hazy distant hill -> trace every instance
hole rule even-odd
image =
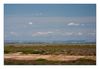
[[[33,44],[31,43],[35,44],[33,43],[37,44],[48,43],[56,43],[54,44],[59,43],[67,44],[65,43],[70,44],[81,44],[79,43],[83,44],[85,43],[86,44],[96,44],[96,42],[89,41],[81,40],[73,40],[61,41],[52,41],[48,42],[36,41],[23,41],[15,40],[17,41],[11,40],[5,40],[4,43],[20,43]]]

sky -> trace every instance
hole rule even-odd
[[[4,40],[12,40],[17,41],[15,40],[24,41],[40,41],[44,42],[57,41],[61,41],[78,40],[82,40],[95,42],[96,40],[96,5],[94,4],[5,4],[4,7]]]

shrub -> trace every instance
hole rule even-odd
[[[48,61],[46,59],[40,58],[38,59],[34,60],[36,61]]]
[[[25,54],[42,54],[46,51],[39,50],[41,51],[37,50],[23,50],[22,52]]]
[[[7,54],[11,52],[9,50],[5,50],[4,53]]]

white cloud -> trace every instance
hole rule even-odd
[[[31,25],[34,23],[30,22],[27,24]]]
[[[54,33],[52,32],[37,32],[37,34],[44,35]]]
[[[46,32],[33,32],[32,35],[33,36],[45,35],[52,34],[54,32],[48,31]]]
[[[67,36],[80,36],[84,34],[81,32],[65,32],[63,33],[62,34],[62,35]]]
[[[47,31],[43,31],[33,32],[32,34],[33,38],[35,36],[50,36],[48,35],[53,36],[95,36],[96,33],[94,32],[90,32],[78,31],[69,31],[63,30],[59,30],[55,29],[57,30]]]
[[[10,17],[6,17],[6,21],[10,23],[15,23],[15,21],[18,23],[24,23],[28,21],[30,21],[38,23],[54,23],[52,24],[57,23],[66,23],[67,24],[71,22],[73,23],[74,22],[79,24],[86,23],[95,23],[96,21],[96,17],[34,17],[36,16],[31,17],[27,17],[19,16],[21,17],[13,16],[8,16]],[[42,13],[39,13],[39,15],[42,15]]]
[[[73,32],[65,32],[60,34],[67,36],[73,35]]]
[[[78,35],[82,35],[84,33],[78,32],[79,33],[74,32],[70,32],[69,30],[69,32],[58,30],[60,31],[53,31],[41,32],[34,32],[33,31],[32,36],[45,36],[49,35],[56,36],[56,35],[63,36],[69,36],[76,35],[77,36]]]
[[[67,24],[69,26],[79,26],[80,24],[72,22]]]
[[[79,32],[78,31],[77,35],[83,35],[83,33]]]

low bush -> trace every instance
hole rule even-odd
[[[38,59],[34,60],[36,61],[48,61],[46,59],[40,58]]]
[[[41,51],[37,50],[23,50],[23,52],[22,50],[23,54],[42,54],[46,51],[39,50]]]

